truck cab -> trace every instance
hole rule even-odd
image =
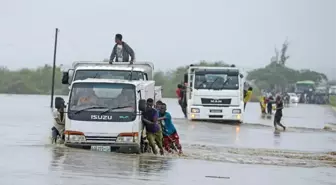
[[[126,63],[128,62],[123,62],[111,64],[104,62],[74,62],[71,68],[62,72],[63,73],[62,80],[62,84],[70,85],[72,81],[81,80],[89,78],[104,79],[112,79],[131,80],[135,80],[144,81],[153,80],[154,74],[154,65],[149,62],[139,62],[134,64]],[[155,94],[154,100],[162,100],[162,86],[155,86],[154,90]]]
[[[184,80],[187,85],[187,92],[186,96],[187,102],[187,116],[189,120],[209,120],[242,122],[244,117],[243,99],[244,89],[244,77],[241,73],[241,69],[234,67],[217,67],[195,66],[190,66]]]
[[[71,147],[76,147],[102,151],[114,151],[136,153],[140,153],[142,129],[143,128],[140,113],[145,110],[146,102],[146,98],[154,98],[154,81],[132,81],[116,79],[102,79],[88,78],[86,79],[73,81],[70,86],[70,90],[68,98],[68,104],[66,113],[65,138],[64,145]],[[63,98],[57,97],[55,104],[61,103]]]

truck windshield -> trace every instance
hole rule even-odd
[[[233,72],[229,72],[225,73],[224,71],[213,71],[215,72],[207,71],[204,71],[200,72],[196,72],[195,75],[195,81],[194,88],[197,89],[209,89],[220,90],[224,89],[231,90],[235,90],[239,89],[239,73]]]
[[[133,71],[131,76],[131,72],[130,71],[112,70],[77,70],[75,75],[74,80],[83,80],[89,78],[108,79],[119,79],[130,80],[131,77],[132,79],[133,80],[144,80],[144,73],[140,71]]]
[[[113,83],[115,84],[107,83],[75,83],[72,87],[69,100],[69,110],[72,111],[77,111],[77,112],[82,110],[97,111],[101,112],[105,111],[109,109],[113,112],[135,112],[136,105],[136,101],[135,86],[131,84],[127,84]]]
[[[312,91],[314,87],[313,85],[309,84],[296,84],[296,92],[301,93],[309,91]]]

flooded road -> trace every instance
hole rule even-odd
[[[88,151],[51,145],[49,140],[50,130],[52,124],[49,106],[50,96],[6,95],[0,95],[1,104],[0,141],[1,150],[0,157],[0,185],[54,185],[65,184],[84,185],[109,184],[118,183],[123,185],[144,183],[149,184],[224,184],[243,185],[296,184],[336,184],[336,156],[331,152],[336,150],[336,131],[324,129],[326,125],[334,125],[336,121],[335,113],[329,106],[301,105],[293,106],[285,109],[283,122],[289,129],[285,132],[274,132],[272,120],[260,117],[258,104],[252,103],[247,105],[245,124],[238,126],[199,122],[189,122],[184,119],[175,99],[167,99],[168,109],[175,119],[175,123],[180,135],[182,144],[184,148],[185,156],[179,157],[174,155],[154,156],[150,154],[136,155],[130,155]]]

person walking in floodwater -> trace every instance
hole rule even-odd
[[[59,104],[55,105],[56,109],[57,110],[53,111],[54,123],[54,125],[51,130],[52,130],[52,142],[55,143],[57,142],[57,137],[59,136],[63,142],[65,139],[65,134],[64,136],[65,126],[65,117],[64,110],[66,107],[64,100],[63,100],[61,104]],[[57,97],[56,98],[57,100]]]
[[[187,117],[186,108],[183,107],[185,107],[184,104],[185,99],[184,98],[185,93],[185,89],[182,88],[184,87],[180,84],[178,84],[176,91],[176,95],[178,99],[178,103],[180,106],[184,115],[186,116],[184,117]]]
[[[267,114],[272,115],[273,103],[275,103],[273,98],[274,97],[270,96],[269,97],[267,100]]]
[[[277,96],[276,99],[276,112],[274,118],[274,126],[277,131],[277,125],[281,126],[284,129],[282,130],[286,130],[286,127],[280,123],[282,116],[283,116],[282,111],[284,104],[283,106],[283,101],[282,101],[280,96]]]
[[[251,87],[249,87],[247,91],[245,89],[244,92],[244,110],[245,110],[247,102],[249,102],[251,100],[253,88]]]
[[[183,113],[186,119],[187,117],[187,96],[186,98],[187,94],[187,88],[185,84],[183,87],[182,85],[181,92],[181,96],[180,94],[181,98],[181,103],[180,105]]]

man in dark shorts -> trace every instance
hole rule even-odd
[[[285,131],[286,127],[280,123],[282,117],[283,101],[282,101],[280,96],[277,96],[276,99],[276,112],[274,118],[274,125],[275,129],[277,129],[277,125],[281,126]]]
[[[157,154],[156,145],[158,146],[160,150],[160,154],[162,155],[164,154],[162,145],[163,139],[162,131],[160,126],[158,123],[158,117],[159,115],[157,110],[153,108],[154,101],[152,98],[148,98],[150,99],[147,99],[147,104],[146,111],[142,113],[142,120],[146,129],[146,134],[148,142],[151,147],[154,154]]]

